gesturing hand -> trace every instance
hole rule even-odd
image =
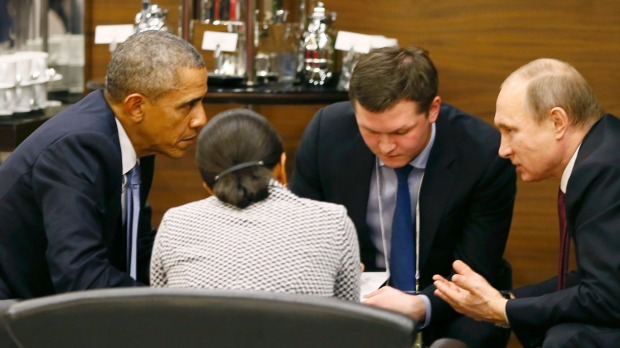
[[[436,286],[435,295],[446,301],[458,312],[468,316],[476,320],[493,322],[499,324],[507,324],[505,316],[505,307],[507,300],[480,275],[474,271],[462,261],[458,260],[452,264],[456,274],[452,276],[452,282],[439,275],[433,276],[434,284]]]

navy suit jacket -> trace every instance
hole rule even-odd
[[[620,126],[620,120],[611,115],[605,115],[588,133],[582,143],[571,175],[568,182],[565,198],[567,219],[567,227],[575,246],[577,269],[569,274],[567,288],[557,292],[557,277],[539,284],[527,286],[513,291],[517,299],[508,301],[506,309],[508,318],[515,333],[523,345],[527,347],[540,345],[548,329],[557,324],[564,323],[582,323],[600,326],[620,328]]]
[[[509,230],[516,191],[516,174],[510,162],[497,155],[500,139],[498,131],[486,123],[443,103],[436,124],[436,138],[430,153],[420,193],[421,234],[420,256],[421,288],[431,301],[434,322],[455,314],[448,304],[433,295],[432,275],[437,274],[452,275],[452,261],[460,258],[496,285]],[[375,263],[377,251],[371,240],[369,228],[366,222],[366,212],[369,196],[370,183],[375,164],[375,156],[366,145],[359,131],[351,102],[340,102],[319,110],[308,125],[296,154],[296,165],[291,188],[299,196],[344,205],[356,227],[360,245],[361,258],[367,272],[377,270]],[[510,275],[503,285],[510,286]]]
[[[102,91],[95,91],[44,123],[19,146],[0,167],[0,298],[30,298],[76,290],[140,285],[126,274],[126,232],[122,225],[121,195],[123,178],[120,146],[114,114],[104,99]],[[152,180],[154,156],[141,158],[142,185],[141,190],[142,214],[140,218],[139,253],[139,279],[148,285],[148,269],[154,232],[150,227],[150,209],[144,205]]]

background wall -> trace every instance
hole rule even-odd
[[[591,84],[598,95],[601,103],[610,112],[620,116],[620,93],[616,83],[620,78],[620,2],[612,0],[589,1],[585,0],[471,0],[465,1],[431,0],[324,0],[327,10],[338,12],[334,28],[368,34],[379,34],[398,39],[401,45],[418,45],[428,50],[439,71],[440,77],[440,95],[443,100],[492,122],[499,85],[509,73],[531,60],[541,57],[551,57],[567,61],[576,67]],[[518,182],[518,194],[510,238],[505,255],[513,264],[515,286],[547,279],[556,273],[556,261],[558,238],[558,221],[555,206],[558,182],[526,184]],[[191,154],[177,162],[160,157],[151,201],[156,208],[156,222],[167,208],[203,197]],[[305,125],[319,106],[273,106],[257,109],[268,116],[284,136],[290,161]],[[139,8],[139,1],[91,1],[87,14],[86,34],[92,36],[95,25],[129,23]],[[87,62],[92,62],[87,71],[87,79],[102,76],[109,57],[106,47],[94,47],[90,45],[87,51]],[[161,0],[155,2],[170,10],[170,23],[177,22],[179,1]],[[229,105],[206,105],[209,115],[232,106]],[[284,0],[293,8],[294,2]]]

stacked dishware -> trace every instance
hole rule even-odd
[[[16,73],[16,60],[14,56],[6,54],[8,55],[0,55],[0,116],[5,116],[13,114],[13,111],[15,107],[15,95]]]
[[[0,55],[0,116],[7,116],[16,113],[27,113],[33,111],[44,109],[47,107],[47,86],[50,81],[58,80],[62,77],[52,69],[48,69],[48,53],[36,51],[21,51],[10,54]]]

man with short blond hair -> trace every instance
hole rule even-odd
[[[456,261],[453,266],[456,272],[449,281],[442,275],[435,275],[436,294],[448,302],[459,312],[476,319],[511,327],[523,345],[527,347],[620,347],[620,275],[620,134],[620,120],[612,115],[603,113],[591,88],[579,72],[567,63],[552,59],[538,59],[518,69],[505,80],[498,97],[495,122],[502,136],[499,155],[510,159],[523,180],[529,182],[551,179],[559,179],[558,207],[560,216],[561,244],[558,276],[545,282],[500,293],[462,261]],[[570,238],[574,241],[577,270],[567,272]]]

